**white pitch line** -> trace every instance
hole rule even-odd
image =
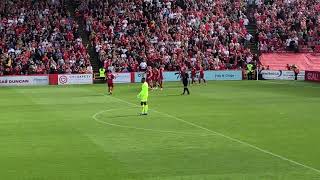
[[[109,112],[122,109],[124,108],[117,108],[115,109],[111,109],[100,111],[92,116],[93,119],[98,122],[104,124],[111,126],[113,126],[123,128],[139,130],[155,132],[162,133],[167,133],[178,134],[189,135],[196,136],[194,135],[204,136],[208,136],[213,134],[208,134],[190,133],[180,132],[174,131],[158,130],[147,128],[143,128],[131,126],[120,125],[118,124],[111,123],[104,121],[98,119],[97,116],[100,114],[107,112]]]
[[[259,151],[272,156],[291,163],[305,168],[311,170],[320,174],[320,170],[304,164],[298,162],[287,158],[282,156],[263,149],[256,146],[240,140],[215,131],[209,129],[191,122],[187,121],[172,115],[154,110],[153,109],[154,112],[162,114],[177,120],[198,128],[206,131],[218,136],[223,137],[230,140],[238,143],[252,148]],[[136,106],[134,107],[139,107],[137,105],[127,101],[117,98],[110,96],[105,96],[107,97],[118,100],[120,102],[127,103],[125,104]]]

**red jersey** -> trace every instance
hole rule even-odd
[[[152,70],[148,70],[147,73],[147,79],[150,80],[152,79],[153,75]]]
[[[113,84],[113,80],[115,77],[112,73],[108,73],[107,76],[107,83],[109,84]]]
[[[156,80],[158,79],[159,75],[159,70],[158,69],[154,69],[153,72],[153,79]]]
[[[200,71],[200,76],[204,75],[204,68],[202,67],[200,67],[199,73]]]
[[[196,76],[196,68],[194,66],[191,71],[191,76],[194,77]]]
[[[164,74],[164,68],[162,66],[159,70],[159,79],[162,80],[164,79],[163,72]]]

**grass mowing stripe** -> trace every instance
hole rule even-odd
[[[256,146],[240,140],[234,138],[215,131],[209,129],[191,122],[187,121],[184,120],[175,116],[165,113],[154,110],[151,110],[157,113],[165,115],[181,122],[183,122],[190,125],[209,132],[215,135],[217,135],[225,138],[230,140],[241,144],[252,148],[264,153],[276,157],[280,159],[291,163],[305,168],[311,170],[320,174],[320,170],[304,164],[298,162],[287,158],[282,156],[263,149]],[[114,97],[110,96],[107,96],[103,94],[104,96],[112,99],[116,99],[120,102],[122,102],[135,107],[140,107],[137,105],[119,98]]]
[[[306,85],[305,81],[301,81],[305,83],[296,83],[296,81],[292,81],[294,82],[293,84],[291,80],[289,84],[289,82],[284,80],[284,82],[272,81],[264,80],[260,80],[257,82],[261,82],[265,83],[282,85],[288,85],[302,87],[312,88],[316,88],[316,89],[320,88],[320,86],[314,85],[316,86],[311,85],[311,82],[310,85],[306,86]],[[299,82],[301,82],[300,80]]]

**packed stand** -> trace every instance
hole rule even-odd
[[[0,75],[23,75],[36,74],[59,73],[88,73],[92,72],[92,68],[90,64],[89,57],[86,48],[79,37],[78,30],[78,25],[70,16],[67,10],[65,9],[60,0],[44,0],[40,1],[34,0],[2,0],[0,3]]]
[[[283,51],[306,52],[320,52],[320,2],[316,0],[258,0],[256,10],[254,14],[258,30],[259,50],[263,52],[279,52]]]
[[[247,31],[245,27],[248,23],[248,20],[244,14],[245,10],[245,3],[241,1],[206,0],[114,0],[87,0],[82,3],[79,8],[79,14],[83,14],[86,25],[86,29],[90,34],[90,38],[102,64],[106,67],[112,66],[117,72],[136,71],[143,70],[148,66],[158,67],[165,64],[165,69],[171,71],[178,70],[184,63],[191,68],[192,66],[203,67],[208,70],[239,69],[246,66],[245,64],[252,61],[256,58],[246,46],[252,37]]]

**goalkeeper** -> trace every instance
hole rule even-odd
[[[147,102],[148,98],[148,92],[149,86],[148,88],[148,83],[147,83],[145,78],[142,78],[141,80],[142,84],[143,82],[141,92],[139,93],[137,97],[140,98],[141,101],[142,111],[140,115],[147,115],[148,113],[148,106]]]

